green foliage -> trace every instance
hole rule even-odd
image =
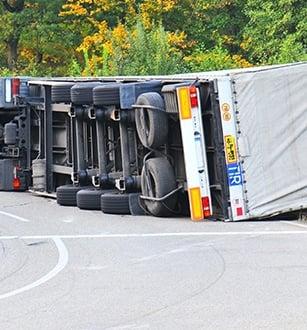
[[[244,29],[244,40],[242,46],[253,63],[262,64],[282,63],[302,60],[306,59],[307,23],[306,24],[307,9],[305,0],[248,0],[244,10],[249,20]]]
[[[161,24],[153,27],[151,31],[147,31],[140,21],[138,22],[133,33],[130,33],[128,38],[130,46],[125,59],[125,65],[120,67],[121,71],[124,75],[149,75],[168,74],[180,72],[180,62],[182,59],[182,55],[179,51],[172,48],[168,40],[168,36],[165,30]],[[117,57],[116,61],[119,65],[121,63],[121,59]]]
[[[215,46],[212,50],[206,51],[197,50],[191,55],[185,58],[185,60],[187,63],[189,71],[195,72],[226,69],[227,68],[233,68],[237,67],[236,63],[226,49],[219,46]]]
[[[108,49],[104,46],[103,45],[102,58],[102,64],[101,75],[104,76],[110,76],[111,74],[111,72],[109,66],[109,62],[110,62]]]
[[[119,37],[120,31],[114,31],[108,35],[108,44],[111,51],[105,46],[102,47],[102,54],[99,54],[100,64],[97,60],[97,56],[93,56],[91,64],[88,53],[84,51],[85,57],[83,75],[89,75],[89,73],[96,75],[152,75],[178,73],[184,69],[180,65],[182,61],[183,55],[180,51],[172,47],[168,39],[168,35],[161,24],[154,26],[147,31],[141,21],[138,21],[135,26],[127,29],[128,33]]]
[[[10,13],[0,4],[1,21],[0,26],[0,64],[4,63],[9,66],[12,70],[21,74],[46,75],[62,75],[67,71],[67,67],[70,62],[70,55],[76,46],[74,43],[74,36],[69,30],[65,24],[63,18],[59,17],[59,13],[65,0],[27,0],[23,10],[17,13]],[[15,39],[17,54],[16,58],[10,59],[14,54],[13,50],[10,55],[9,46]],[[63,39],[65,33],[65,41]]]
[[[103,76],[114,75],[142,75],[169,74],[188,71],[204,71],[247,66],[252,65],[282,63],[307,60],[307,9],[306,0],[163,0],[25,0],[25,5],[17,12],[10,12],[0,1],[0,75],[14,74],[38,76],[97,75]]]
[[[189,56],[185,57],[185,62],[187,63],[188,71],[195,72],[215,70],[229,69],[234,68],[247,67],[251,65],[245,59],[238,55],[231,55],[229,51],[224,47],[223,47],[221,42],[210,50],[204,50],[198,49]]]
[[[74,58],[71,62],[68,68],[68,76],[81,77],[82,75],[82,68],[79,62]]]
[[[13,76],[14,74],[12,71],[5,67],[0,67],[0,77],[4,77]]]
[[[286,63],[300,61],[306,61],[307,57],[306,48],[304,48],[302,43],[298,41],[297,42],[297,37],[294,35],[288,35],[282,40],[280,44],[279,51],[270,59],[269,63]]]

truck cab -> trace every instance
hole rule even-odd
[[[27,177],[26,173],[29,169],[27,165],[27,147],[28,137],[30,130],[30,124],[26,108],[19,104],[19,100],[28,97],[29,93],[27,78],[18,78],[8,77],[6,78],[0,78],[0,170],[0,190],[10,191],[14,190],[18,191],[27,189]]]

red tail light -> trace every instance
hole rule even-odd
[[[13,189],[16,190],[20,190],[21,186],[21,180],[17,177],[16,176],[13,180]]]
[[[189,90],[190,90],[190,97],[191,107],[193,108],[198,107],[198,103],[197,90],[195,86],[191,86]]]
[[[238,207],[236,210],[237,214],[237,216],[243,216],[243,208],[242,207]]]
[[[17,78],[13,78],[12,81],[12,95],[13,97],[20,94],[20,79]]]
[[[206,197],[202,197],[202,202],[204,217],[207,218],[211,216],[210,203],[209,198],[207,195]]]

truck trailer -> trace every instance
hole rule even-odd
[[[35,79],[20,78],[24,88],[22,93],[17,88],[13,78],[1,78],[0,101],[1,112],[0,141],[2,150],[0,164],[0,190],[22,190],[29,189],[50,194],[56,192],[59,205],[101,210],[106,213],[123,214],[148,214],[159,216],[189,215],[195,221],[206,219],[231,220],[262,219],[280,214],[299,211],[307,208],[307,169],[305,165],[307,138],[307,63],[292,64],[223,71],[194,73],[168,76]]]

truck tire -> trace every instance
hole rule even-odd
[[[153,92],[149,93],[145,93],[139,96],[136,103],[139,106],[143,106],[140,108],[136,108],[135,115],[136,126],[139,138],[141,142],[146,148],[155,149],[166,143],[168,134],[168,119],[167,115],[165,111],[165,105],[163,100],[160,94]],[[154,109],[146,108],[146,106],[155,107],[159,109]]]
[[[1,140],[4,136],[4,128],[2,124],[0,124],[0,138]]]
[[[142,192],[143,196],[158,198],[163,197],[175,189],[176,189],[176,181],[173,169],[169,161],[165,158],[160,157],[158,158],[153,158],[146,161],[143,168],[141,178],[141,184]],[[149,213],[155,216],[161,217],[170,216],[175,209],[177,202],[177,194],[175,194],[163,201],[156,201],[144,200],[144,203]]]
[[[115,106],[119,106],[120,104],[120,84],[113,83],[111,84],[107,84],[95,87],[93,90],[93,104],[97,106],[110,106],[114,105]]]
[[[86,210],[101,210],[101,195],[112,192],[110,191],[112,190],[103,190],[97,189],[91,188],[93,189],[88,188],[90,189],[83,189],[78,192],[76,196],[77,204],[78,208]]]
[[[140,199],[141,193],[130,193],[129,196],[129,207],[131,215],[139,216],[140,215],[146,215],[145,209],[141,207],[140,203]]]
[[[110,194],[106,193],[108,194],[103,194],[101,197],[101,209],[103,213],[110,214],[115,214],[128,215],[130,214],[129,203],[129,194],[124,194],[116,193]]]
[[[74,85],[74,83],[66,83],[62,82],[64,83],[60,83],[51,87],[51,97],[52,103],[71,103],[71,89]]]
[[[78,83],[74,85],[71,89],[71,102],[76,105],[89,105],[93,103],[93,89],[98,86],[102,84],[98,82],[87,82],[85,83]]]
[[[77,200],[76,196],[79,191],[86,188],[84,186],[64,185],[65,186],[61,186],[56,189],[57,202],[59,205],[66,206],[76,206],[77,204]]]

